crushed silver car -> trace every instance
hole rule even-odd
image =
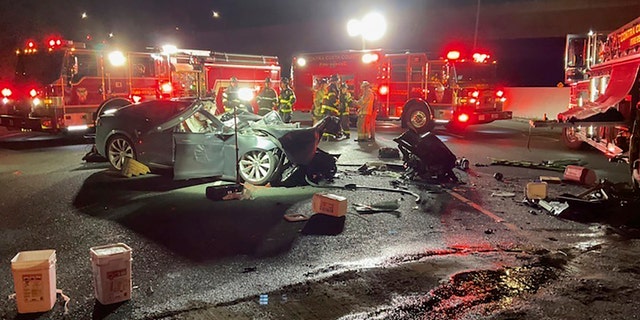
[[[236,137],[237,141],[237,170],[240,180],[257,185],[271,184],[276,185],[290,185],[293,180],[299,181],[331,179],[335,173],[337,156],[329,154],[317,148],[321,135],[325,130],[334,131],[338,129],[338,119],[330,117],[309,128],[301,128],[296,124],[285,124],[275,111],[264,116],[242,113],[225,121],[213,115],[216,103],[208,99],[173,99],[150,101],[114,108],[99,116],[96,122],[96,133],[95,142],[97,151],[108,160],[113,168],[120,170],[127,156],[154,168],[173,168],[174,179],[179,180],[206,177],[218,177],[224,180],[236,181]]]

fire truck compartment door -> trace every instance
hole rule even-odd
[[[582,120],[599,114],[603,114],[611,108],[616,106],[620,102],[628,95],[637,77],[640,61],[634,61],[629,63],[613,66],[608,84],[604,93],[593,102],[588,103],[583,107],[577,107],[562,113],[558,116],[560,120],[566,121],[571,119]]]

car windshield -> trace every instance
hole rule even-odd
[[[17,83],[34,82],[42,84],[49,84],[60,78],[63,63],[64,53],[63,51],[57,51],[55,52],[41,52],[33,54],[23,54],[19,55],[16,67],[15,79]]]
[[[471,84],[492,84],[496,82],[497,75],[496,70],[497,65],[489,63],[479,63],[464,61],[466,62],[459,62],[455,64],[457,80],[457,82],[462,84],[466,83]]]

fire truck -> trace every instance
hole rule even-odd
[[[0,105],[0,125],[25,130],[71,133],[75,132],[84,133],[90,132],[98,115],[110,108],[150,99],[202,96],[215,96],[219,112],[223,111],[221,95],[234,75],[238,80],[241,90],[245,90],[248,103],[256,110],[255,102],[250,99],[269,76],[276,84],[280,77],[280,68],[277,57],[269,56],[224,53],[201,50],[180,49],[170,46],[151,48],[144,52],[125,52],[102,49],[89,49],[82,43],[59,39],[50,39],[44,43],[29,40],[24,48],[16,51],[18,56],[14,83],[1,87],[2,101]]]
[[[459,51],[452,51],[447,54],[447,58],[429,60],[426,53],[395,53],[379,50],[355,50],[335,52],[311,53],[300,54],[293,58],[292,69],[293,86],[297,96],[295,110],[308,112],[311,108],[314,85],[319,79],[337,75],[347,84],[356,98],[361,95],[359,83],[365,80],[370,82],[376,94],[375,105],[379,119],[401,120],[402,126],[410,128],[420,133],[430,131],[437,123],[446,124],[448,128],[460,129],[472,124],[488,123],[497,120],[512,118],[512,112],[503,110],[503,105],[506,100],[504,93],[497,85],[496,76],[496,61],[489,61],[489,55],[478,53],[469,58],[462,58]]]
[[[640,111],[640,77],[638,73],[640,65],[640,17],[610,33],[591,32],[581,35],[571,34],[567,36],[565,55],[565,81],[571,88],[570,99],[567,110],[557,115],[557,120],[549,121],[531,121],[533,127],[561,127],[563,141],[570,149],[578,149],[587,144],[597,149],[607,156],[610,160],[629,163],[634,186],[637,190],[640,179],[639,167],[640,133]]]

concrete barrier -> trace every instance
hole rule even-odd
[[[570,87],[507,87],[504,89],[507,100],[505,103],[505,110],[512,111],[515,118],[542,119],[545,113],[550,120],[556,119],[557,114],[567,109],[569,101]]]

